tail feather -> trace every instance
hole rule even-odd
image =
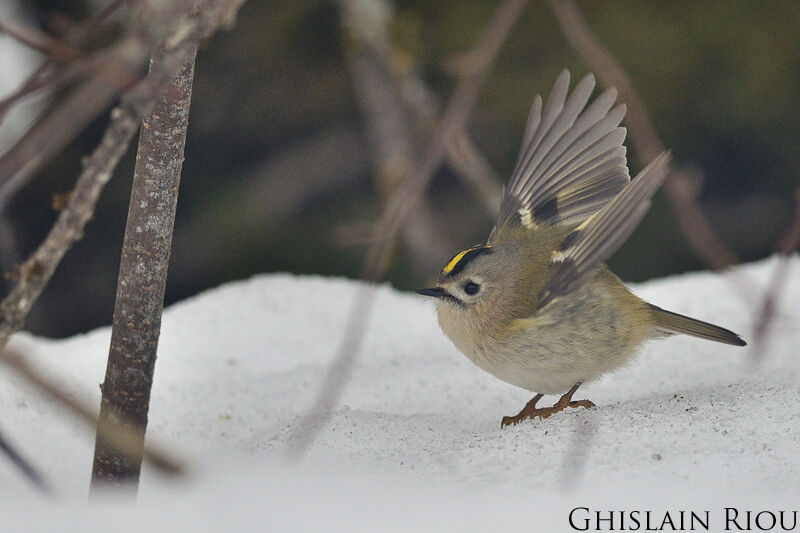
[[[744,346],[748,343],[741,339],[739,335],[731,331],[721,327],[662,309],[654,305],[648,304],[654,319],[655,328],[668,334],[675,333],[680,333],[727,344],[739,346]]]

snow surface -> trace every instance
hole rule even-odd
[[[633,364],[579,390],[599,408],[575,410],[501,430],[500,418],[517,412],[531,395],[478,370],[440,333],[432,304],[421,297],[381,286],[358,364],[331,421],[299,465],[286,459],[292,430],[311,405],[338,345],[358,282],[320,277],[264,275],[226,285],[172,306],[165,312],[147,438],[171,447],[189,460],[193,473],[184,481],[167,480],[148,468],[144,468],[137,506],[117,502],[85,503],[95,434],[7,371],[0,374],[0,428],[52,483],[58,504],[47,503],[6,461],[0,458],[0,510],[4,531],[106,531],[112,516],[120,531],[320,530],[333,531],[495,530],[568,531],[568,510],[580,505],[600,509],[711,509],[712,522],[719,525],[724,507],[742,504],[748,509],[796,509],[800,489],[800,367],[798,356],[800,341],[800,258],[794,257],[761,364],[748,364],[752,351],[680,336],[647,344]],[[750,339],[755,312],[778,261],[774,258],[721,273],[693,273],[633,286],[638,295],[662,307],[723,325]],[[97,406],[111,332],[105,328],[57,342],[20,333],[12,342],[50,376],[64,383],[76,398]]]

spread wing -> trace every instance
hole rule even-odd
[[[590,74],[583,78],[567,99],[570,76],[566,69],[557,79],[547,103],[542,110],[542,97],[536,97],[528,119],[518,160],[503,197],[496,224],[489,241],[498,234],[517,225],[532,229],[544,226],[578,224],[599,210],[620,192],[630,181],[626,163],[626,149],[622,145],[627,131],[619,125],[625,113],[625,105],[612,107],[616,98],[616,89],[608,89],[586,107],[595,86],[594,77]]]
[[[615,252],[633,231],[649,208],[651,197],[659,187],[668,174],[669,164],[671,158],[669,152],[663,152],[644,169],[637,176],[618,196],[566,236],[559,247],[553,254],[552,260],[554,267],[550,278],[541,291],[538,299],[537,310],[541,309],[557,298],[572,292],[590,280],[597,266]]]

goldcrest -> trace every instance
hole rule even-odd
[[[631,181],[627,167],[624,128],[618,127],[625,113],[625,104],[615,105],[616,89],[608,89],[587,106],[595,85],[594,76],[586,75],[567,99],[570,76],[566,70],[558,77],[546,106],[537,95],[529,115],[518,160],[503,197],[496,223],[487,243],[459,252],[443,267],[435,287],[417,290],[420,294],[436,298],[439,325],[455,346],[479,367],[502,380],[537,394],[517,415],[503,418],[501,425],[516,424],[527,418],[548,417],[568,407],[595,407],[591,401],[571,399],[579,386],[627,363],[645,340],[679,333],[738,346],[747,344],[736,334],[718,326],[661,309],[638,298],[602,263],[626,240],[649,208],[650,199],[668,174],[670,155],[663,152]],[[536,407],[543,394],[564,394],[552,407]]]

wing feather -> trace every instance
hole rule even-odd
[[[620,193],[582,224],[566,236],[559,249],[554,252],[553,258],[554,268],[551,277],[542,290],[538,299],[537,310],[541,309],[554,300],[578,289],[591,279],[597,266],[615,252],[633,231],[649,208],[651,198],[667,176],[670,159],[670,152],[664,152],[655,159]]]
[[[624,129],[620,132],[615,129],[608,129],[617,127],[624,116],[626,109],[624,105],[620,105],[610,112],[590,122],[583,120],[576,122],[570,130],[560,138],[558,143],[553,147],[531,175],[530,181],[540,180],[545,187],[541,187],[541,191],[533,190],[527,192],[527,197],[536,192],[543,193],[547,190],[546,185],[558,185],[560,171],[572,161],[580,157],[590,157],[595,154],[589,149],[596,141],[613,132],[622,133],[622,138],[624,142]],[[583,153],[586,149],[589,153]]]
[[[551,94],[543,108],[541,97],[536,96],[527,122],[519,157],[504,195],[497,221],[490,240],[500,231],[511,224],[521,224],[531,227],[545,225],[578,223],[595,213],[629,183],[624,147],[625,129],[618,127],[625,113],[623,104],[612,108],[616,97],[616,90],[608,89],[587,106],[595,85],[594,77],[590,74],[583,78],[568,97],[570,76],[565,69],[555,82]]]
[[[528,155],[524,168],[523,175],[514,181],[516,189],[521,190],[539,177],[540,173],[545,167],[546,161],[542,161],[548,156],[554,156],[553,147],[558,144],[573,125],[579,114],[586,104],[594,88],[594,78],[590,74],[581,81],[567,102],[561,106],[559,115],[548,130],[543,132],[540,141]]]

